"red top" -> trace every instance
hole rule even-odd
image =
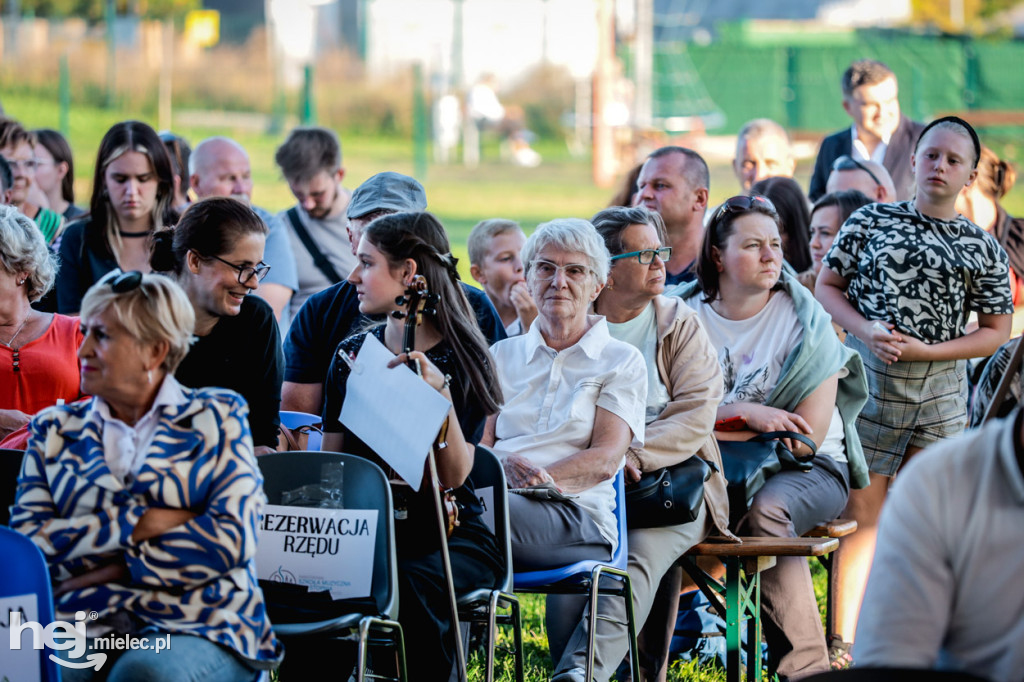
[[[18,349],[19,359],[19,371],[14,371],[13,350],[0,344],[0,409],[16,409],[31,415],[63,399],[69,404],[80,397],[80,376],[77,352],[83,338],[80,331],[78,318],[55,314],[49,326],[42,336],[25,344]]]

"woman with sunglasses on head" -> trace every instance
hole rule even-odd
[[[641,475],[697,457],[710,463],[713,472],[704,485],[704,496],[693,522],[628,530],[629,564],[634,610],[638,626],[646,629],[644,643],[667,643],[667,635],[675,626],[679,598],[655,599],[663,595],[679,595],[683,570],[677,563],[680,556],[712,532],[730,538],[728,500],[719,450],[712,434],[717,407],[722,397],[722,380],[717,356],[694,311],[677,297],[664,296],[665,266],[672,249],[665,246],[664,223],[659,215],[643,207],[612,207],[595,214],[591,220],[611,254],[608,280],[593,306],[593,312],[606,318],[610,336],[631,345],[643,354],[647,369],[646,422],[643,446],[626,450],[626,485],[638,482]],[[629,649],[624,627],[598,622],[595,678],[609,679]],[[669,652],[646,646],[643,658],[654,664],[646,669],[647,679],[665,679]],[[626,613],[621,600],[608,600],[609,616],[624,622]],[[585,665],[585,627],[581,627],[576,641],[578,665]]]
[[[258,455],[273,451],[277,446],[281,389],[283,378],[283,355],[278,328],[271,307],[258,297],[250,295],[270,269],[262,260],[267,230],[265,224],[249,207],[232,198],[216,197],[195,203],[187,209],[176,227],[154,233],[152,241],[151,267],[154,271],[168,273],[182,286],[194,307],[196,340],[174,375],[183,384],[190,387],[217,386],[234,390],[242,395],[249,405],[251,431]]]
[[[967,424],[967,358],[990,356],[1009,338],[1013,308],[1007,256],[995,238],[956,212],[957,196],[975,181],[981,148],[976,132],[965,120],[950,116],[935,120],[923,129],[911,158],[916,180],[916,196],[910,201],[866,206],[850,215],[829,252],[817,280],[816,296],[848,334],[844,343],[862,356],[870,385],[870,398],[857,423],[870,469],[871,485],[852,494],[845,515],[858,521],[858,532],[844,539],[844,596],[838,617],[840,634],[850,643],[874,550],[878,518],[892,481],[904,463],[927,445],[960,433]],[[965,334],[969,313],[977,312],[978,329]]]
[[[782,269],[782,250],[778,215],[770,201],[761,196],[737,196],[726,201],[709,221],[698,263],[697,282],[682,285],[673,291],[695,310],[717,352],[725,383],[725,395],[717,409],[716,436],[721,441],[745,440],[770,431],[792,431],[812,439],[815,450],[797,439],[786,439],[787,447],[799,458],[816,453],[810,471],[783,470],[770,477],[754,496],[748,511],[732,510],[733,518],[740,517],[734,530],[740,536],[798,537],[820,524],[834,520],[845,506],[850,487],[867,485],[867,472],[854,423],[867,394],[860,358],[839,342],[827,314],[806,289]],[[771,667],[783,679],[829,670],[829,659],[806,557],[778,557],[775,567],[761,573],[761,598]]]
[[[369,334],[396,355],[390,366],[396,371],[406,371],[396,365],[413,361],[419,365],[423,381],[451,402],[446,435],[436,447],[437,472],[442,487],[453,490],[458,508],[458,524],[448,538],[454,589],[459,596],[475,589],[496,587],[506,568],[494,536],[480,517],[483,512],[469,476],[474,460],[473,440],[488,414],[497,410],[502,398],[493,363],[471,307],[461,288],[445,229],[433,214],[423,212],[389,214],[367,225],[357,246],[358,263],[347,279],[355,287],[363,315],[388,315],[385,322],[348,337],[338,347],[325,380],[324,433],[322,450],[362,455],[394,473],[384,461],[339,421],[346,395],[349,366],[345,359],[356,356]],[[406,629],[405,646],[411,680],[447,680],[455,665],[455,642],[442,557],[433,489],[426,469],[418,493],[401,480],[392,480],[396,509],[405,513],[396,517],[396,545],[398,561],[400,621]],[[418,275],[423,277],[430,293],[438,296],[417,324],[413,351],[403,352],[405,321],[392,313],[409,314],[409,304],[400,302]],[[287,643],[298,655],[291,658],[282,671],[282,679],[314,679],[323,668],[324,646],[307,638]]]
[[[90,399],[45,410],[34,417],[9,525],[37,544],[51,569],[57,618],[67,622],[91,613],[86,640],[57,653],[77,665],[61,668],[64,681],[115,680],[250,682],[279,662],[283,653],[269,623],[254,564],[258,525],[265,499],[246,418],[246,405],[239,395],[223,389],[181,387],[172,374],[188,350],[194,327],[193,308],[179,286],[165,276],[114,272],[89,289],[82,302],[81,389]],[[110,651],[102,671],[91,665],[98,636],[149,640],[150,648]],[[167,652],[151,648],[156,639],[167,640]]]
[[[59,247],[61,266],[57,282],[57,308],[60,313],[73,314],[78,312],[82,296],[94,282],[113,269],[149,271],[149,238],[154,231],[175,223],[176,215],[171,207],[173,191],[173,176],[165,148],[154,130],[143,122],[127,121],[113,125],[101,142],[96,163],[89,217],[65,228]]]

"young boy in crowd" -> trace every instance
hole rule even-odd
[[[468,239],[468,248],[471,265],[471,275],[482,287],[497,310],[509,336],[525,333],[537,315],[537,308],[525,284],[524,267],[520,257],[520,252],[526,240],[526,236],[517,222],[496,218],[482,221],[473,228]]]

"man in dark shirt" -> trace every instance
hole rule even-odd
[[[284,345],[286,366],[281,409],[316,414],[321,413],[323,398],[323,384],[333,354],[339,343],[350,334],[374,322],[359,312],[355,287],[345,280],[313,295],[304,303],[291,323]],[[424,189],[421,184],[411,177],[392,172],[382,172],[368,179],[353,192],[347,210],[349,238],[355,255],[364,227],[377,218],[394,213],[424,211],[427,205]],[[482,332],[490,344],[506,337],[504,328],[493,305],[482,291],[462,283],[464,291],[475,312]]]
[[[666,245],[673,248],[672,256],[666,263],[665,287],[692,280],[696,277],[695,267],[704,235],[704,218],[708,205],[710,178],[706,161],[696,152],[685,147],[667,146],[653,151],[644,163],[637,181],[637,203],[659,214],[664,222],[667,235]]]

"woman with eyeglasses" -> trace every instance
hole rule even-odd
[[[217,386],[234,390],[242,395],[249,404],[250,423],[257,454],[264,454],[277,449],[281,387],[283,379],[283,355],[278,328],[271,307],[260,298],[251,295],[270,268],[262,261],[267,230],[265,223],[249,207],[232,198],[215,197],[197,202],[188,208],[175,228],[154,233],[152,244],[151,266],[154,271],[168,273],[182,286],[194,307],[196,340],[174,375],[183,384],[190,387]]]
[[[695,519],[689,523],[628,530],[629,563],[634,611],[639,627],[646,627],[645,644],[667,642],[666,634],[674,630],[679,598],[655,599],[662,595],[679,595],[683,569],[677,565],[679,557],[711,532],[731,538],[726,487],[719,450],[712,434],[717,407],[722,397],[722,379],[715,352],[694,311],[677,297],[664,296],[665,266],[672,249],[665,246],[664,223],[659,215],[643,207],[613,207],[597,213],[591,220],[611,254],[608,281],[593,305],[593,312],[605,317],[610,337],[634,346],[644,357],[647,377],[646,411],[643,447],[630,447],[626,453],[625,473],[627,485],[638,481],[642,474],[698,457],[710,463],[714,473],[704,484],[704,500]],[[625,628],[599,621],[594,678],[608,679],[629,650]],[[664,679],[667,671],[668,651],[645,646],[647,680]],[[578,666],[585,665],[585,627],[572,641],[581,646],[574,652]],[[621,600],[609,600],[609,616],[624,622],[626,614]]]
[[[609,254],[602,238],[589,221],[569,218],[544,223],[528,238],[522,253],[527,285],[539,312],[528,333],[501,341],[491,347],[506,402],[499,413],[488,418],[482,442],[495,450],[503,460],[509,487],[518,490],[549,486],[573,497],[562,502],[544,497],[541,490],[508,496],[513,559],[517,571],[547,570],[585,559],[609,561],[619,541],[615,515],[614,478],[622,467],[628,447],[643,447],[648,370],[638,349],[611,336],[606,318],[588,312],[609,277]],[[546,615],[549,644],[556,671],[553,680],[573,682],[584,679],[585,662],[579,656],[587,638],[580,642],[582,605],[573,595],[548,595]],[[603,665],[614,667],[619,661],[608,660]]]
[[[51,210],[61,214],[68,223],[81,217],[88,211],[75,205],[74,182],[74,166],[71,148],[64,136],[55,130],[43,128],[33,131],[39,143],[35,146],[36,170],[36,184],[47,196]]]
[[[90,288],[82,302],[81,391],[92,398],[45,410],[34,417],[9,525],[32,540],[45,556],[53,583],[57,619],[70,622],[90,614],[86,639],[57,654],[77,665],[62,668],[62,679],[71,682],[90,680],[207,680],[211,682],[250,682],[278,664],[283,653],[269,623],[254,564],[258,525],[265,499],[249,432],[245,402],[234,392],[214,388],[188,389],[174,379],[174,369],[188,351],[194,327],[194,311],[182,289],[166,276],[114,271]],[[149,649],[109,650],[102,670],[92,665],[98,637],[149,639]],[[152,648],[156,639],[169,643],[166,651]]]
[[[698,262],[697,281],[682,285],[673,291],[695,310],[715,349],[724,379],[724,396],[717,410],[716,435],[719,441],[747,440],[761,433],[790,430],[812,439],[817,449],[810,471],[783,470],[770,477],[754,496],[748,511],[731,510],[738,536],[799,537],[819,524],[834,520],[845,507],[850,487],[867,485],[867,471],[854,423],[868,393],[859,356],[841,345],[824,310],[795,278],[782,270],[782,249],[778,214],[770,201],[761,196],[737,196],[726,201],[715,213],[707,228]],[[771,669],[786,679],[829,670],[830,663],[806,557],[778,557],[776,566],[761,574],[761,598]],[[798,458],[813,454],[808,445],[793,438],[783,441]]]
[[[167,153],[155,130],[141,121],[124,121],[114,125],[102,139],[97,156],[89,217],[73,224],[64,230],[59,247],[61,266],[57,281],[57,309],[63,314],[77,314],[82,297],[92,284],[112,270],[149,272],[149,239],[153,232],[174,223],[177,217],[172,208],[173,178]]]
[[[871,485],[852,494],[845,516],[858,522],[857,532],[843,539],[844,589],[838,626],[846,642],[851,642],[872,560],[879,516],[897,472],[926,446],[961,433],[967,424],[967,359],[991,355],[1009,339],[1013,307],[1008,256],[993,236],[957,213],[957,197],[977,179],[981,145],[972,125],[951,115],[929,123],[918,138],[911,161],[917,182],[914,200],[864,206],[849,217],[824,260],[814,293],[836,321],[848,331],[844,344],[860,353],[867,371],[871,396],[857,424],[870,468]],[[968,315],[977,312],[978,328],[968,332]]]

